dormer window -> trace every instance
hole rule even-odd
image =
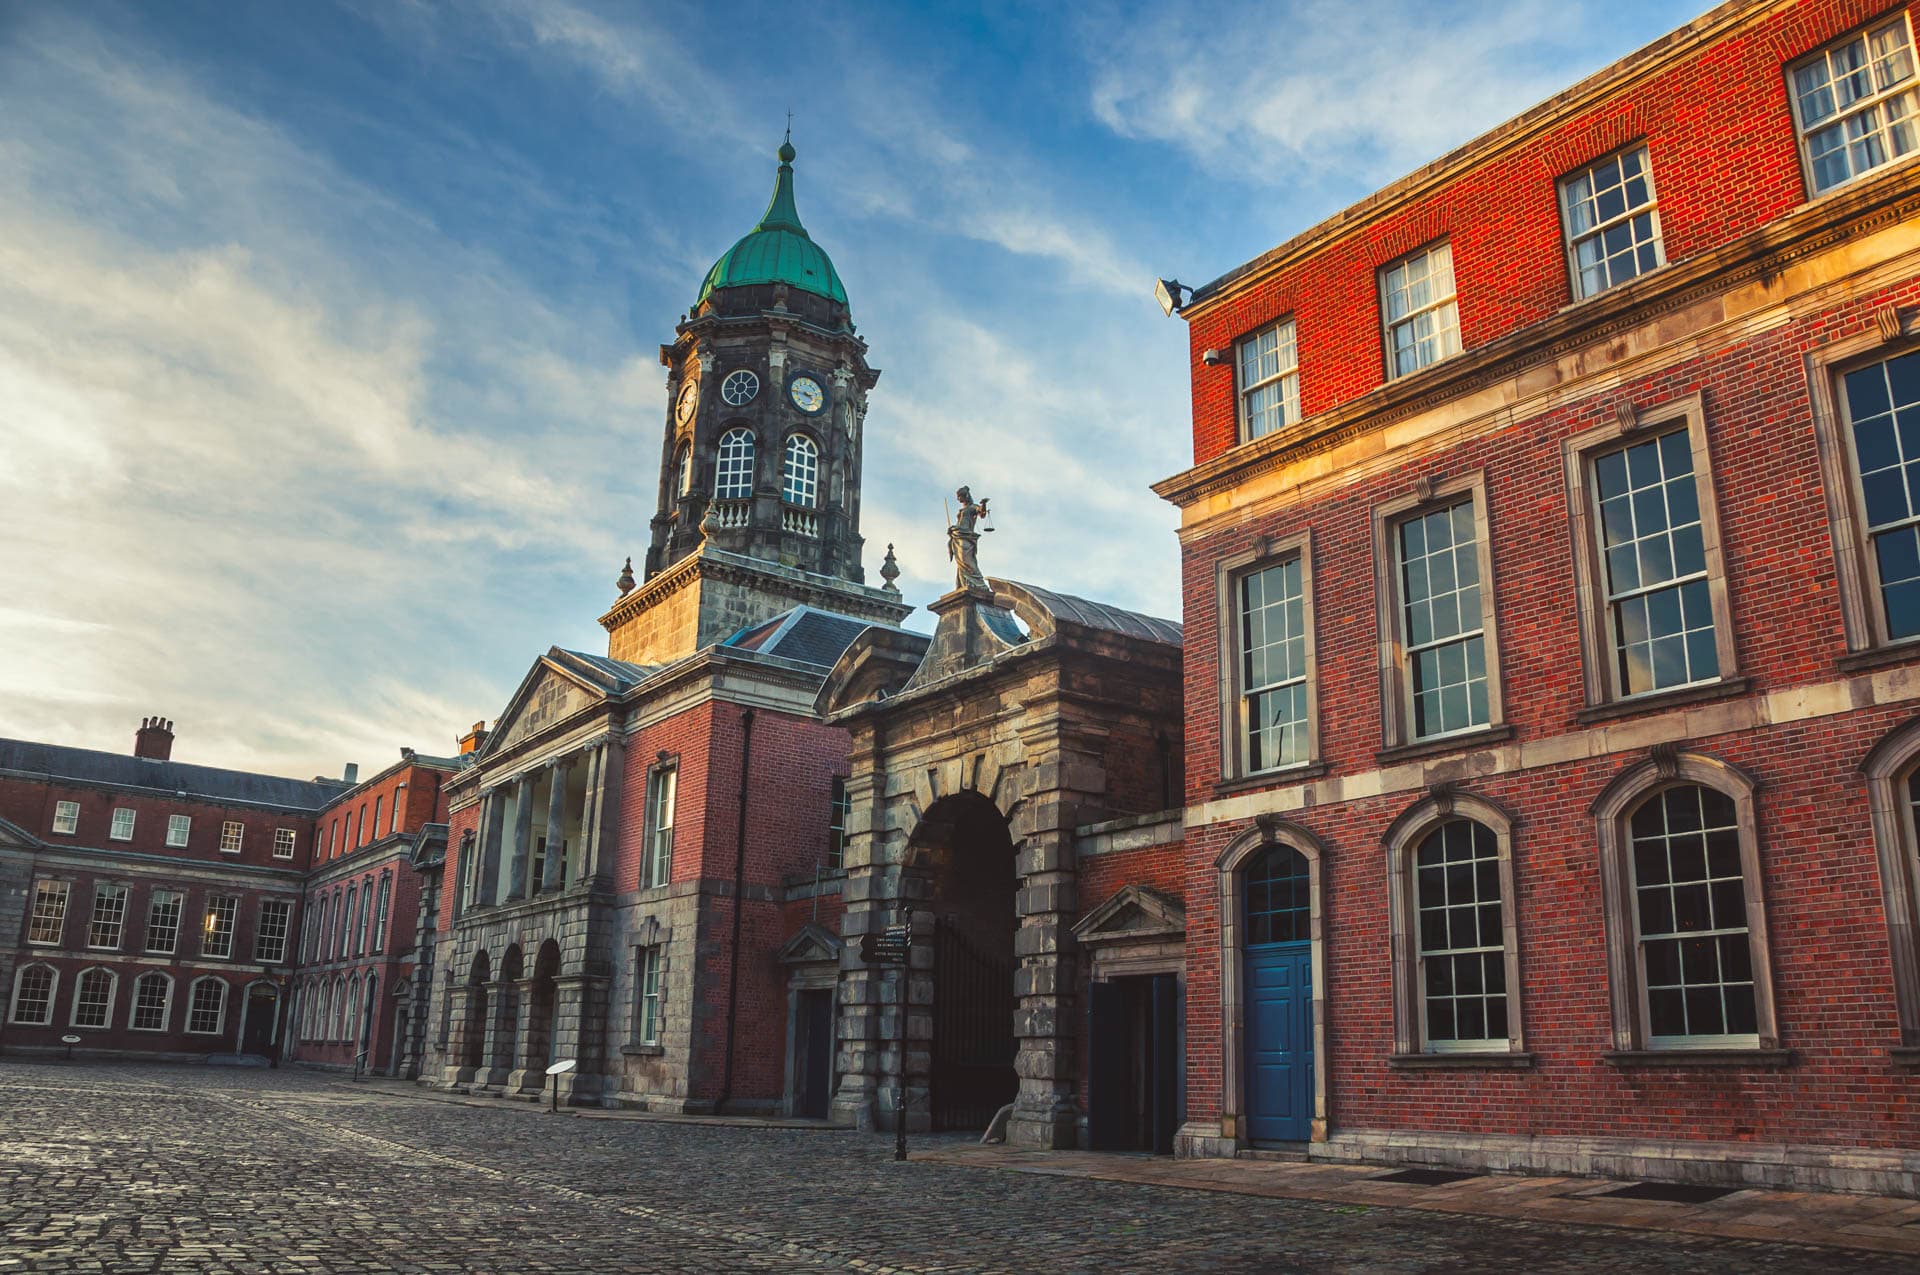
[[[798,433],[788,436],[784,451],[782,495],[786,503],[803,508],[815,508],[817,497],[818,454],[816,445],[810,437]]]
[[[1295,326],[1290,318],[1247,337],[1238,343],[1236,360],[1242,441],[1248,441],[1277,431],[1300,417]]]

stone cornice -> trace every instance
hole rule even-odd
[[[809,606],[883,623],[896,624],[914,608],[887,591],[828,576],[764,562],[706,545],[659,572],[617,602],[598,621],[608,632],[703,578],[743,584],[774,584],[782,592]]]
[[[1418,415],[1743,284],[1776,276],[1795,263],[1854,238],[1920,215],[1920,169],[1909,163],[1879,177],[1817,200],[1734,241],[1662,269],[1401,380],[1391,382],[1278,433],[1233,449],[1153,485],[1154,493],[1182,508],[1235,487],[1255,473],[1345,444],[1362,434]]]
[[[1525,145],[1603,99],[1623,94],[1718,40],[1765,19],[1772,10],[1788,7],[1792,0],[1731,0],[1398,180],[1248,262],[1197,288],[1180,314],[1190,321],[1229,299],[1441,187],[1501,153]]]

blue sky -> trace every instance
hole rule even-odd
[[[0,3],[0,734],[124,750],[141,715],[174,717],[179,759],[306,775],[387,762],[401,745],[445,752],[464,725],[496,715],[533,658],[553,643],[596,652],[622,556],[643,553],[666,401],[655,350],[693,299],[703,272],[764,208],[786,111],[793,110],[800,213],[841,273],[881,378],[868,415],[864,518],[869,572],[894,541],[908,598],[922,604],[948,585],[940,498],[962,481],[994,498],[999,530],[982,554],[987,571],[1178,618],[1176,516],[1146,489],[1190,459],[1184,329],[1150,299],[1157,273],[1202,283],[1690,18],[1697,10],[1642,3],[1356,0],[1268,5],[710,6],[543,0],[112,4]]]

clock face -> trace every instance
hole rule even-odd
[[[790,395],[794,404],[803,412],[813,414],[820,411],[825,401],[825,394],[818,382],[809,376],[801,375],[794,378],[790,383]]]
[[[721,394],[724,401],[731,406],[742,406],[749,402],[757,395],[759,384],[756,374],[750,370],[740,369],[729,373],[722,383]]]
[[[676,418],[681,425],[691,421],[698,407],[698,383],[689,381],[680,393],[676,405]]]

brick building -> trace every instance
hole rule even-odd
[[[344,786],[324,780],[301,781],[174,762],[172,722],[145,719],[132,755],[0,739],[0,983],[9,995],[0,1043],[9,1052],[63,1051],[62,1037],[79,1036],[78,1050],[180,1058],[272,1056],[282,1048],[283,1011],[293,972],[303,881],[313,850],[313,814]]]
[[[404,748],[398,762],[337,796],[317,813],[313,868],[305,882],[305,922],[300,937],[300,971],[294,985],[292,1057],[311,1063],[368,1069],[398,1076],[416,1072],[422,1048],[424,977],[430,977],[432,948],[418,944],[421,917],[434,914],[424,895],[437,883],[437,874],[423,870],[444,852],[447,813],[444,785],[466,765],[462,758],[429,757]]]
[[[1914,808],[1920,793],[1920,568],[1905,445],[1920,433],[1920,170],[1913,166],[1916,81],[1910,8],[1845,0],[1736,0],[1196,291],[1189,302],[1195,463],[1156,489],[1181,508],[1186,622],[1187,1155],[1298,1143],[1316,1155],[1920,1190],[1920,1006]]]

